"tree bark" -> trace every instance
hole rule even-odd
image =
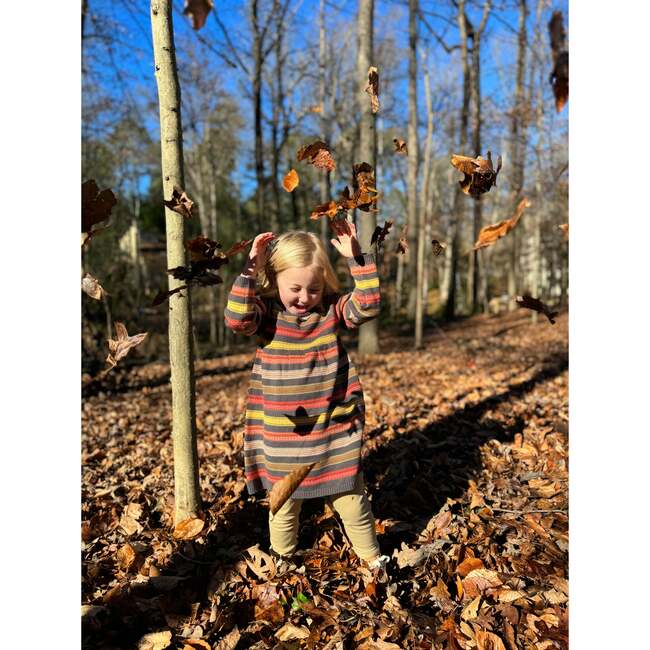
[[[373,60],[373,36],[374,0],[359,0],[357,21],[358,29],[357,78],[359,88],[357,97],[360,116],[358,162],[367,162],[376,170],[376,141],[375,118],[371,111],[370,99],[364,89],[367,83],[368,70]],[[363,324],[359,329],[358,351],[362,354],[377,353],[379,349],[378,338],[378,324],[376,318]],[[372,235],[376,226],[376,218],[373,212],[359,212],[359,241],[361,248],[364,252],[370,251]]]
[[[320,125],[321,139],[328,144],[330,144],[329,108],[327,105],[327,91],[326,78],[327,56],[327,47],[325,25],[325,0],[320,0],[319,11],[319,96],[321,112],[320,113]],[[331,192],[331,181],[330,172],[327,170],[320,173],[320,202],[323,204],[330,200]],[[321,219],[321,228],[320,237],[324,247],[327,249],[329,236],[328,235],[328,224],[326,219]]]
[[[201,508],[195,421],[195,386],[192,341],[191,291],[186,288],[183,292],[172,295],[169,300],[169,351],[171,371],[172,411],[172,431],[174,463],[175,523],[198,514]],[[177,71],[173,33],[172,0],[151,0],[151,17],[155,70],[159,102],[161,139],[161,161],[164,197],[171,197],[174,186],[185,188],[184,179],[181,116],[181,99]],[[167,253],[167,268],[186,265],[184,217],[165,206]],[[173,290],[183,283],[169,275],[169,289]]]
[[[263,142],[262,115],[262,76],[263,54],[263,43],[258,20],[258,0],[251,0],[250,7],[250,17],[253,33],[253,76],[252,80],[253,94],[254,120],[255,166],[257,185],[257,194],[256,198],[258,230],[265,230],[267,225],[265,211],[264,147]]]

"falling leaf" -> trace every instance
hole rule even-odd
[[[82,290],[88,295],[92,298],[97,300],[101,300],[106,293],[102,286],[99,283],[90,273],[86,273],[82,279]]]
[[[333,172],[337,168],[334,159],[333,159],[326,143],[318,140],[297,150],[297,160],[300,161],[304,160],[318,168]]]
[[[536,298],[531,297],[531,296],[527,294],[522,296],[517,296],[515,300],[519,307],[533,310],[543,314],[547,317],[551,324],[555,324],[555,317],[560,313],[556,311],[552,312],[543,302]]]
[[[377,200],[377,191],[375,185],[375,175],[373,167],[369,164],[365,162],[353,165],[353,189],[352,200],[355,204],[355,207],[366,212],[375,207]]]
[[[204,520],[198,517],[189,517],[178,523],[174,528],[173,535],[174,539],[185,540],[192,540],[199,536],[203,529],[205,524]]]
[[[459,155],[452,155],[451,162],[453,166],[464,174],[463,180],[459,181],[459,185],[464,193],[476,198],[482,194],[489,191],[492,186],[496,186],[496,178],[502,166],[502,158],[498,155],[497,162],[497,168],[495,172],[491,156],[491,151],[487,151],[487,158],[484,158],[479,155],[475,158]]]
[[[490,225],[482,228],[477,241],[474,246],[474,251],[488,246],[492,244],[512,230],[517,224],[526,208],[531,206],[530,200],[523,198],[518,205],[514,216],[508,220],[504,220],[496,224]]]
[[[477,650],[506,650],[502,640],[494,633],[482,630],[476,630],[476,636]]]
[[[364,90],[370,96],[372,113],[375,114],[379,111],[379,101],[378,97],[379,93],[379,84],[378,71],[376,67],[372,66],[368,70],[368,83]]]
[[[394,152],[399,154],[408,155],[407,143],[403,140],[397,138],[393,138],[393,143],[395,148]]]
[[[159,290],[152,302],[152,306],[157,306],[161,304],[167,300],[172,295],[181,291],[187,289],[187,285],[184,285],[168,291],[164,290]]]
[[[299,184],[299,178],[298,174],[295,169],[291,169],[285,176],[283,181],[283,185],[284,189],[288,192],[292,192]]]
[[[309,106],[307,110],[310,112],[315,113],[321,113],[322,111],[322,106],[319,104],[315,105],[313,105]]]
[[[298,627],[290,623],[285,623],[275,634],[276,638],[281,641],[288,641],[307,638],[309,637],[309,630],[307,627],[303,626]]]
[[[221,247],[220,243],[214,240],[208,238],[202,235],[200,235],[191,240],[185,241],[185,248],[191,253],[192,259],[199,260],[203,260],[212,259]]]
[[[161,632],[155,632],[146,634],[138,641],[137,650],[163,650],[171,645],[172,634],[171,631],[163,631]]]
[[[188,15],[191,17],[194,31],[202,28],[206,21],[208,14],[214,5],[213,0],[185,0],[185,5],[183,11],[184,15]]]
[[[97,224],[110,218],[112,208],[118,203],[111,189],[107,189],[100,191],[95,181],[91,179],[82,183],[82,221],[81,232],[86,234],[85,238],[82,237],[82,245],[86,243],[91,235],[106,228],[92,229]]]
[[[569,225],[570,224],[566,223],[558,226],[559,229],[561,229],[564,235],[565,241],[569,241]]]
[[[232,245],[224,255],[228,258],[244,250],[253,242],[252,238],[247,240],[242,240]]]
[[[447,248],[447,244],[435,239],[432,239],[431,243],[434,256],[438,256],[439,255]]]
[[[316,464],[317,463],[313,462],[308,464],[300,466],[288,474],[282,479],[274,484],[269,496],[269,507],[272,514],[275,515],[288,499],[295,491]]]
[[[552,86],[555,98],[556,107],[556,111],[560,112],[568,100],[569,88],[569,53],[566,47],[566,36],[563,24],[563,15],[561,11],[554,11],[548,26],[554,66],[550,76],[550,82]]]
[[[384,240],[388,234],[393,225],[393,220],[388,218],[385,222],[383,227],[377,226],[371,238],[371,245],[376,244],[378,248],[382,245]]]
[[[396,249],[396,253],[405,254],[408,250],[409,246],[407,236],[408,223],[407,225],[406,223],[402,229],[399,241]]]
[[[192,210],[194,203],[183,189],[182,189],[174,185],[171,199],[163,201],[164,205],[175,212],[187,218],[192,217]]]
[[[114,325],[117,336],[117,339],[107,339],[110,352],[106,359],[111,369],[115,367],[119,361],[127,355],[131,349],[140,344],[146,337],[148,333],[142,333],[131,336],[129,336],[123,323],[115,321]]]
[[[320,205],[316,206],[312,211],[310,215],[310,219],[317,219],[321,217],[326,216],[331,219],[335,218],[339,211],[339,207],[335,201],[328,201],[330,202]]]

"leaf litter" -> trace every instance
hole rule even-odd
[[[423,350],[411,351],[409,338],[385,334],[381,347],[392,352],[363,358],[351,354],[364,380],[367,408],[363,466],[382,552],[391,556],[388,581],[372,573],[354,556],[337,515],[319,499],[304,502],[299,539],[299,560],[287,566],[276,565],[268,550],[268,498],[246,493],[243,474],[243,424],[252,350],[197,363],[197,419],[204,525],[194,539],[174,538],[173,457],[170,423],[169,366],[159,362],[128,370],[118,367],[100,382],[85,383],[82,419],[82,591],[84,647],[144,647],[281,648],[568,648],[568,426],[567,313],[557,316],[554,328],[532,324],[526,312],[516,311],[501,317],[476,317],[428,334]],[[466,366],[467,349],[482,362],[472,369]]]

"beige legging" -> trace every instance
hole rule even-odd
[[[375,530],[375,523],[370,504],[365,491],[365,486],[361,472],[359,472],[353,489],[347,492],[332,496],[327,498],[343,521],[346,532],[356,554],[363,560],[373,560],[380,552]],[[300,510],[303,500],[289,498],[274,516],[269,511],[269,524],[271,548],[280,555],[290,555],[296,550]]]

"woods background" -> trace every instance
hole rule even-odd
[[[194,31],[181,3],[174,3],[175,39],[181,97],[186,192],[197,202],[199,218],[186,221],[187,239],[200,233],[223,243],[224,247],[265,230],[307,229],[321,234],[334,259],[327,219],[310,220],[310,212],[351,185],[352,165],[366,159],[361,153],[360,120],[370,119],[369,163],[375,163],[379,210],[361,225],[361,241],[367,249],[373,226],[391,218],[395,223],[379,256],[383,306],[378,328],[394,327],[415,337],[439,320],[516,309],[515,295],[529,293],[555,309],[567,305],[568,247],[559,225],[567,222],[568,200],[567,108],[557,111],[549,76],[553,68],[548,26],[553,10],[563,11],[566,29],[567,4],[536,0],[504,2],[374,2],[374,21],[361,21],[373,3],[253,1],[247,2],[218,2],[200,31]],[[83,368],[92,376],[104,367],[105,340],[113,335],[113,321],[122,321],[150,334],[129,363],[167,359],[165,306],[151,307],[152,299],[167,284],[157,101],[148,2],[85,0],[82,6],[82,177],[112,190],[119,201],[112,212],[111,226],[83,250],[83,270],[99,278],[110,295],[83,302]],[[199,358],[226,352],[236,343],[223,324],[224,297],[243,260],[236,258],[222,270],[223,284],[192,291],[195,352]],[[486,156],[487,149],[504,158],[496,187],[476,201],[458,191],[459,172],[450,165],[451,154]],[[518,227],[491,247],[472,252],[480,228],[512,217],[522,196],[531,201]],[[318,138],[327,142],[338,164],[330,174],[296,161],[296,150]],[[379,113],[364,118],[368,62],[360,43],[373,52],[371,63],[379,69]],[[290,194],[282,188],[282,178],[293,167],[300,172],[300,185]],[[397,240],[408,223],[409,250],[404,256],[395,252]],[[442,255],[433,256],[429,242],[434,238],[447,245]],[[394,139],[406,141],[409,155],[395,153]]]

